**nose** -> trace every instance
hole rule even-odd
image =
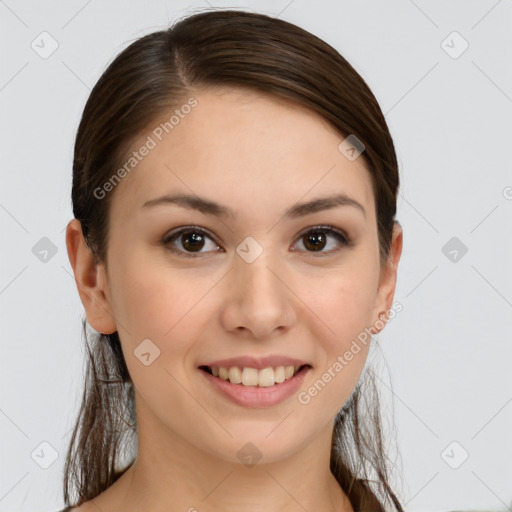
[[[249,263],[239,256],[235,257],[234,267],[230,273],[230,279],[226,287],[227,291],[222,314],[222,321],[226,330],[230,332],[243,333],[249,337],[260,339],[272,337],[290,328],[296,320],[296,314],[293,307],[293,299],[294,295],[287,284],[283,269],[277,262],[276,258],[270,258],[271,251],[264,251],[257,259]]]

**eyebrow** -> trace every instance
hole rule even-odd
[[[204,214],[222,217],[235,218],[235,213],[231,208],[219,204],[211,200],[194,195],[184,194],[170,194],[146,201],[142,206],[144,208],[160,205],[174,204],[189,209],[197,210]],[[293,219],[341,206],[349,206],[358,209],[366,217],[366,212],[363,206],[359,202],[345,194],[338,194],[330,196],[315,199],[308,202],[298,203],[287,209],[283,214],[284,218]]]

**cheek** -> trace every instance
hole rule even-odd
[[[330,306],[330,316],[333,320],[333,330],[341,336],[345,342],[347,337],[353,338],[370,323],[376,296],[372,289],[371,284],[364,279],[357,279],[354,274],[349,282],[345,281],[337,283],[337,286],[333,286],[332,293],[336,295]]]
[[[314,336],[322,346],[320,352],[322,356],[317,369],[320,381],[315,389],[311,389],[311,397],[322,394],[319,402],[328,403],[326,410],[335,411],[341,408],[352,392],[363,370],[370,346],[371,337],[369,333],[376,296],[378,272],[369,265],[363,265],[361,261],[359,266],[348,266],[338,272],[333,272],[328,279],[323,280],[323,286],[316,287],[314,292],[310,289],[307,301],[315,305],[311,309],[317,314],[321,321],[315,323],[320,326]]]
[[[361,263],[357,266],[347,266],[337,272],[333,271],[314,287],[307,291],[309,301],[315,305],[313,309],[328,328],[329,338],[332,348],[341,348],[354,337],[370,325],[377,294],[377,272],[369,265],[365,265]]]
[[[117,267],[113,281],[116,285],[114,314],[119,321],[118,325],[127,367],[138,391],[147,403],[158,409],[165,403],[183,407],[181,402],[183,391],[179,384],[186,380],[185,369],[175,362],[184,360],[198,329],[198,315],[201,310],[201,299],[213,285],[207,277],[204,281],[190,279],[185,272],[174,271],[170,273],[169,268],[139,264],[134,258]],[[145,361],[144,354],[149,354]]]
[[[133,251],[129,257],[117,258],[117,263],[112,271],[112,284],[114,313],[122,325],[129,332],[129,336],[138,337],[142,336],[149,337],[156,335],[160,336],[172,326],[177,315],[176,309],[182,309],[179,304],[183,304],[183,285],[180,281],[180,276],[171,276],[168,268],[153,263],[143,251],[138,252]]]
[[[168,266],[148,264],[148,259],[134,256],[117,266],[112,280],[115,285],[114,315],[118,321],[120,334],[127,348],[133,351],[144,339],[151,339],[161,351],[161,362],[185,358],[184,354],[190,347],[190,341],[201,328],[201,322],[205,320],[204,309],[211,299],[208,292],[214,290],[219,278],[206,270],[202,273],[191,269],[174,269],[170,270]]]

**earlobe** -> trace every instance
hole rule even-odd
[[[86,243],[82,233],[80,220],[73,219],[67,224],[66,235],[66,243],[69,261],[72,267],[79,295],[86,312],[87,321],[92,328],[103,334],[111,334],[117,330],[116,324],[109,301],[106,287],[107,283],[104,264],[96,262],[94,254]]]
[[[376,334],[382,330],[388,320],[389,312],[392,307],[396,288],[397,272],[398,266],[402,251],[403,241],[403,233],[402,228],[398,221],[395,221],[392,236],[388,259],[384,268],[382,268],[375,307],[373,317],[373,323],[371,329],[372,333]]]

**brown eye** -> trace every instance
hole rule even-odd
[[[351,243],[348,237],[341,232],[329,226],[320,226],[309,230],[301,235],[300,239],[305,247],[307,252],[319,253],[320,255],[329,254],[338,251],[344,246],[350,246]],[[339,243],[329,244],[329,239],[331,237],[333,238]],[[328,246],[329,246],[328,250],[323,250]]]
[[[195,253],[200,254],[210,252],[209,250],[203,251],[202,249],[208,246],[208,240],[211,240],[210,248],[214,250],[219,248],[219,247],[208,234],[204,229],[187,227],[189,228],[181,229],[165,237],[162,241],[164,245],[169,246],[169,250],[173,252],[179,253],[185,256],[195,256]]]
[[[186,250],[190,250],[194,251],[199,250],[203,247],[205,242],[204,235],[194,232],[190,232],[181,235],[181,241],[182,245]]]
[[[326,243],[326,236],[324,233],[314,232],[312,234],[308,234],[304,235],[304,244],[307,249],[311,249],[313,251],[321,251],[325,247]]]

